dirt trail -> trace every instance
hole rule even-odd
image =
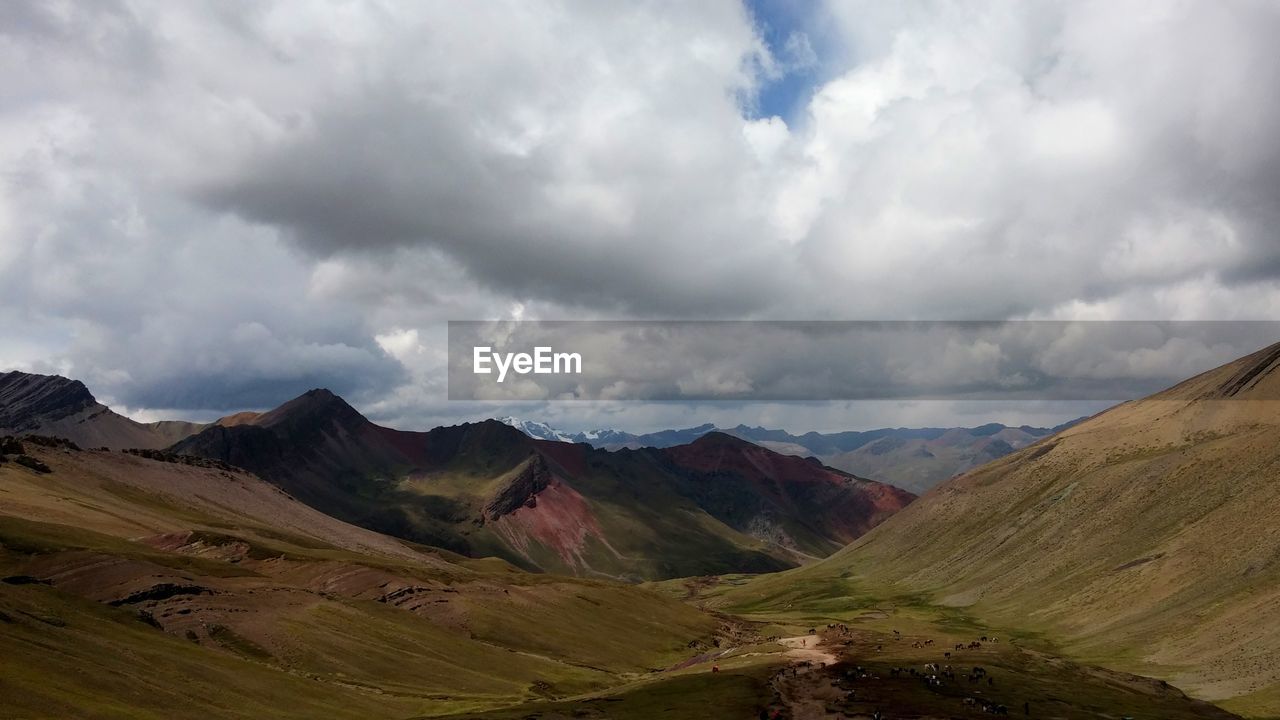
[[[775,676],[772,682],[779,702],[785,708],[783,716],[792,720],[817,720],[829,718],[828,707],[843,697],[844,693],[834,686],[826,669],[838,661],[837,655],[824,645],[821,636],[806,635],[779,639],[778,643],[789,649],[783,653],[790,661],[789,665]]]
[[[822,644],[822,637],[813,635],[782,638],[778,642],[789,649],[783,654],[794,662],[806,661],[824,666],[833,665],[838,661],[837,656]]]

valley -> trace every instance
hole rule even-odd
[[[864,720],[874,718],[951,718],[1030,717],[1078,720],[1122,717],[1225,720],[1238,717],[1163,682],[1065,659],[1040,637],[1003,634],[951,609],[930,605],[919,597],[877,597],[852,584],[818,587],[783,576],[776,583],[749,576],[704,577],[697,582],[675,581],[658,585],[658,589],[703,607],[732,613],[754,624],[756,635],[746,643],[696,657],[688,665],[614,688],[561,701],[540,701],[482,713],[465,713],[460,717],[510,720],[523,719],[688,717],[787,718],[791,720]]]
[[[1280,22],[1280,1],[746,0],[627,2],[483,0],[5,0],[0,13],[0,720],[1280,720]]]
[[[364,530],[321,514],[240,469],[166,461],[27,438],[20,449],[49,469],[45,473],[10,461],[0,464],[0,692],[7,702],[0,716],[158,717],[646,718],[719,717],[856,718],[894,707],[893,717],[989,717],[971,697],[1012,707],[1016,701],[1054,708],[1051,717],[1100,718],[1131,710],[1134,717],[1233,718],[1162,684],[1061,660],[1039,638],[1014,636],[947,659],[952,644],[996,633],[964,615],[911,598],[878,598],[852,582],[814,579],[800,569],[784,574],[670,580],[643,586],[525,573],[497,559],[471,559]],[[900,676],[893,670],[949,664],[984,667],[999,685],[978,687],[960,682],[931,687],[921,675]]]
[[[710,702],[718,717],[839,718],[909,717],[1178,718],[1274,717],[1278,708],[1273,559],[1280,552],[1273,517],[1280,346],[1273,346],[1148,398],[1119,406],[944,483],[920,497],[714,431],[684,445],[611,451],[530,437],[497,420],[409,433],[376,426],[332,393],[316,390],[267,413],[244,413],[207,425],[167,450],[84,449],[71,440],[27,434],[0,445],[0,641],[5,717],[287,717],[554,718],[705,717]]]

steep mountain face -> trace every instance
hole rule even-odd
[[[1012,427],[997,423],[971,428],[890,428],[822,434],[813,432],[798,436],[782,430],[742,425],[726,429],[710,424],[638,435],[616,430],[597,430],[580,433],[566,433],[543,423],[507,417],[501,420],[534,438],[589,444],[597,448],[612,450],[649,447],[662,448],[691,443],[712,432],[734,436],[781,454],[817,458],[824,464],[860,476],[895,485],[914,493],[924,492],[938,483],[964,471],[1003,456],[1068,427],[1072,422],[1052,428],[1026,426]]]
[[[328,391],[315,390],[270,412],[212,426],[172,447],[176,452],[217,459],[254,471],[306,503],[355,524],[472,556],[496,555],[528,569],[632,579],[653,579],[718,572],[760,572],[790,567],[805,559],[827,555],[912,500],[912,495],[796,458],[787,458],[726,436],[704,439],[688,450],[611,452],[559,441],[535,440],[504,422],[488,421],[412,433],[378,427]]]
[[[1248,714],[1274,715],[1280,707],[1280,438],[1280,344],[1189,380],[1147,399],[1125,403],[1036,444],[944,483],[837,555],[799,572],[816,576],[855,576],[878,586],[931,594],[942,603],[967,607],[969,614],[1043,632],[1077,654],[1166,678],[1200,696]]]
[[[0,434],[19,435],[33,433],[66,438],[83,447],[137,448],[154,449],[163,448],[204,427],[198,424],[166,421],[143,424],[117,414],[96,400],[82,382],[58,376],[31,374],[15,371],[0,374]]]

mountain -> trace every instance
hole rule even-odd
[[[327,390],[314,389],[266,413],[243,413],[222,419],[172,446],[175,452],[217,459],[255,472],[311,506],[346,517],[375,511],[378,503],[361,495],[426,462],[424,433],[398,431],[373,424],[343,400]]]
[[[911,502],[913,495],[890,485],[868,481],[826,466],[815,460],[779,454],[728,434],[713,431],[688,444],[650,451],[668,461],[685,483],[686,494],[714,516],[732,526],[782,546],[825,556],[859,537]]]
[[[253,471],[309,505],[358,525],[475,557],[495,555],[526,569],[631,579],[654,579],[719,572],[760,572],[784,568],[832,552],[911,501],[909,493],[797,458],[785,458],[744,442],[716,436],[683,448],[607,451],[558,441],[536,440],[505,423],[494,420],[412,433],[377,426],[327,390],[314,390],[280,407],[237,424],[216,424],[172,446],[173,452],[219,460]]]
[[[1213,523],[1225,558],[1150,556],[1129,561],[1081,595],[1065,583],[1015,608],[911,583],[916,573],[949,573],[983,551],[995,562],[1013,547],[931,547],[954,556],[937,567],[906,544],[871,561],[855,555],[913,508],[893,512],[910,494],[718,432],[675,447],[610,452],[562,442],[536,441],[497,421],[406,434],[373,425],[334,394],[318,389],[272,411],[227,417],[195,436],[292,477],[300,491],[338,473],[358,494],[313,489],[359,506],[390,502],[415,522],[437,510],[439,499],[467,500],[465,521],[525,562],[555,563],[564,549],[591,571],[724,563],[717,543],[739,536],[768,550],[761,557],[791,565],[807,545],[833,547],[850,538],[855,549],[775,575],[686,578],[641,586],[521,571],[498,558],[471,558],[371,531],[324,514],[255,475],[218,459],[151,450],[97,451],[40,435],[0,441],[0,715],[19,717],[307,718],[311,717],[608,718],[805,717],[831,714],[866,718],[886,707],[903,716],[980,718],[1028,703],[1034,717],[1236,718],[1165,683],[1057,656],[1061,628],[1027,625],[1061,596],[1082,611],[1112,584],[1153,566],[1169,577],[1152,587],[1168,594],[1199,583],[1199,594],[1240,582],[1249,590],[1200,607],[1126,592],[1080,620],[1105,625],[1096,638],[1125,637],[1130,605],[1160,614],[1162,623],[1139,628],[1163,653],[1190,639],[1206,652],[1246,653],[1244,670],[1265,674],[1271,647],[1274,534],[1263,539],[1243,576],[1236,558],[1274,524],[1272,497],[1228,498],[1227,514],[1188,523],[1184,507],[1195,493],[1175,494],[1165,511],[1183,514],[1180,526],[1164,527],[1168,544],[1195,540]],[[1223,466],[1253,473],[1254,452],[1275,452],[1275,410],[1261,409],[1280,356],[1279,346],[1268,363],[1246,364],[1131,422],[1148,429],[1173,405],[1253,405],[1239,431],[1254,434]],[[1057,538],[1014,566],[996,564],[987,581],[996,595],[1049,556],[1048,583],[1085,565],[1049,557],[1066,543]],[[979,525],[1010,527],[999,505],[950,516],[943,528],[909,528],[960,543]],[[937,684],[896,676],[902,668],[956,662],[958,678]],[[1002,643],[971,642],[998,629],[981,618],[1000,612],[1025,629]],[[1053,522],[1086,525],[1087,533],[1128,532],[1093,520],[1101,504]],[[704,589],[738,597],[728,613],[702,611]],[[1274,696],[1264,692],[1231,702],[1250,703],[1251,715],[1275,714]],[[1201,433],[1221,419],[1207,416],[1191,426],[1194,444],[1218,443],[1228,436]],[[1226,632],[1197,640],[1191,632],[1225,610]],[[1109,664],[1133,662],[1132,646],[1092,651]],[[1163,508],[1148,486],[1132,497]],[[889,590],[892,602],[866,593],[873,583]],[[1059,508],[1090,491],[1054,495]],[[963,610],[926,604],[933,592]],[[992,681],[974,684],[978,664]],[[1057,446],[1034,461],[1053,459]]]
[[[575,434],[567,434],[557,430],[545,423],[520,419],[510,416],[499,418],[499,421],[510,426],[535,439],[565,442],[585,442],[585,435],[581,433]]]
[[[646,446],[665,446],[678,443],[667,443],[663,445],[657,445],[651,442],[647,445],[639,440],[642,436],[622,431],[610,429],[598,429],[573,433],[557,429],[546,423],[507,416],[498,419],[502,423],[512,426],[534,439],[574,443],[586,443],[598,448],[613,450],[626,448],[634,449]],[[714,427],[706,424],[702,433],[688,434],[682,442],[690,442]]]
[[[541,422],[521,419],[507,416],[499,420],[536,439],[575,443],[585,443],[597,448],[609,450],[652,448],[661,448],[690,443],[711,432],[720,431],[714,424],[709,423],[690,428],[666,430],[643,434],[637,434],[614,429],[597,429],[573,433],[560,430]]]
[[[918,434],[907,432],[890,433],[866,443],[853,450],[824,457],[823,461],[832,466],[916,492],[922,493],[951,477],[1014,452],[1056,432],[1058,428],[1008,427],[998,423],[974,428],[929,429]]]
[[[255,476],[221,462],[155,451],[80,451],[64,440],[29,436],[0,442],[0,693],[3,717],[169,718],[188,719],[418,717],[501,720],[580,717],[623,720],[814,716],[813,709],[834,704],[849,717],[871,717],[874,708],[892,707],[902,716],[979,718],[1029,697],[1069,718],[1140,716],[1176,720],[1228,720],[1235,717],[1152,681],[1023,651],[1011,642],[982,658],[1000,682],[979,692],[987,705],[915,682],[857,680],[857,698],[848,693],[854,662],[885,678],[894,665],[936,663],[942,651],[889,633],[886,620],[836,616],[858,630],[842,645],[831,628],[817,638],[804,634],[813,620],[788,608],[748,620],[700,610],[659,586],[694,587],[717,579],[705,577],[646,587],[521,572],[496,559],[469,559],[346,524],[312,509]],[[651,459],[701,467],[707,482],[738,477],[765,484],[805,460],[775,456],[729,436],[712,435],[670,453],[655,450]],[[922,626],[920,618],[891,620],[950,644],[973,632],[969,623]],[[774,498],[805,505],[807,494],[793,491]],[[503,513],[518,494],[499,497],[492,512]],[[837,652],[843,665],[814,663]],[[722,584],[746,588],[736,577]]]
[[[1197,695],[1249,716],[1276,716],[1280,708],[1280,350],[1280,343],[1141,400],[1124,403],[1030,446],[943,483],[838,554],[797,572],[788,582],[844,577],[863,586],[928,596],[943,605],[963,608],[964,615],[1021,629],[1049,639],[1076,656],[1164,678]]]
[[[995,423],[972,428],[887,428],[865,431],[850,431],[826,434],[811,432],[796,436],[784,430],[741,425],[731,428],[719,428],[709,423],[694,427],[638,434],[615,430],[596,430],[579,433],[566,433],[544,423],[507,417],[500,420],[537,439],[589,444],[595,447],[610,450],[649,447],[661,448],[690,443],[712,432],[719,432],[743,439],[782,454],[816,457],[826,465],[860,476],[895,485],[914,493],[924,492],[938,483],[964,471],[1003,456],[1068,427],[1076,421],[1051,428],[1024,426],[1013,427]]]
[[[134,448],[155,449],[166,447],[181,439],[202,429],[204,425],[175,421],[163,421],[147,424],[137,422],[117,414],[96,400],[83,383],[60,376],[39,375],[13,371],[0,374],[0,434],[21,435],[33,433],[66,438],[84,447]]]
[[[0,442],[0,648],[0,717],[194,718],[369,718],[450,714],[600,691],[674,665],[729,638],[731,623],[639,588],[608,582],[523,573],[498,560],[471,560],[348,525],[301,503],[252,474],[217,463],[152,452],[151,456],[75,449],[63,442],[34,437]],[[13,461],[25,455],[43,470]]]

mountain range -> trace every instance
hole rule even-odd
[[[1076,420],[1051,428],[1006,425],[994,423],[968,428],[885,428],[863,431],[793,434],[784,430],[740,425],[727,429],[708,423],[694,427],[637,434],[611,429],[602,429],[573,433],[559,430],[545,423],[505,416],[501,421],[536,439],[585,444],[604,449],[655,447],[660,448],[689,443],[709,433],[716,432],[734,436],[783,454],[817,458],[826,465],[860,476],[891,484],[915,493],[920,493],[957,474],[1015,451],[1074,424]]]
[[[230,415],[162,448],[92,449],[79,443],[148,437],[159,443],[172,427],[125,423],[75,381],[51,376],[3,375],[3,406],[0,472],[0,716],[239,718],[258,717],[646,718],[757,717],[872,717],[885,706],[904,716],[981,718],[1008,712],[1037,717],[1266,718],[1280,711],[1280,484],[1280,343],[1145,399],[1128,402],[941,483],[920,497],[714,430],[677,446],[613,450],[531,437],[497,420],[409,433],[375,425],[333,393],[315,389],[269,412]]]
[[[242,412],[208,424],[180,426],[190,434],[169,445],[177,423],[138,424],[100,405],[80,382],[59,377],[11,373],[5,376],[3,432],[56,434],[88,447],[157,449],[214,460],[250,471],[310,506],[356,525],[472,557],[500,557],[524,569],[635,580],[735,571],[761,572],[782,569],[834,552],[912,501],[913,494],[802,458],[784,456],[723,433],[707,434],[684,446],[613,451],[532,438],[506,424],[492,420],[418,432],[397,430],[372,423],[339,397],[324,389],[312,390],[266,413]]]

